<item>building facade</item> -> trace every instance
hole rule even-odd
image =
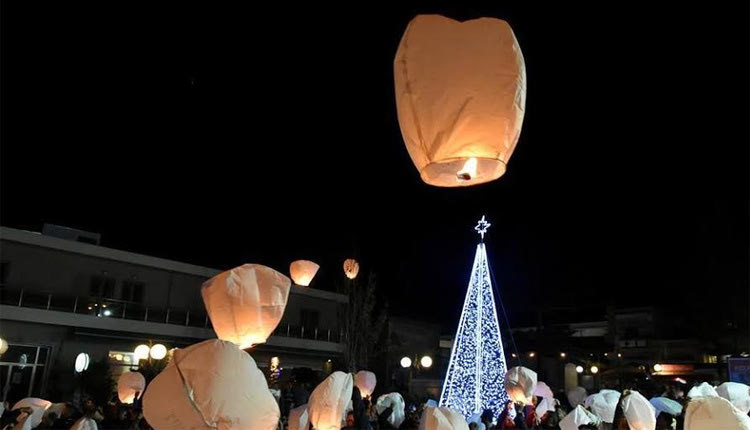
[[[3,388],[2,400],[67,394],[73,390],[75,383],[74,363],[79,353],[87,353],[91,361],[108,360],[115,374],[133,366],[133,350],[138,344],[160,343],[170,348],[188,346],[199,341],[216,337],[202,302],[200,289],[203,282],[221,272],[214,269],[102,247],[98,245],[98,236],[72,233],[66,229],[45,227],[45,234],[0,227],[0,336],[9,343],[9,348],[0,358],[0,384]],[[349,300],[344,295],[292,285],[285,313],[276,330],[266,343],[252,348],[251,354],[260,368],[268,368],[272,357],[278,357],[280,368],[306,367],[323,373],[344,350],[337,315]],[[51,393],[59,387],[62,393]]]

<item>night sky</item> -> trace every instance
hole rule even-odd
[[[565,2],[494,2],[493,8],[394,6],[298,6],[293,3],[238,9],[178,4],[157,8],[148,3],[68,5],[2,2],[2,117],[0,225],[38,231],[47,222],[101,233],[104,246],[222,269],[253,261],[287,272],[289,262],[304,257],[323,266],[312,286],[328,290],[340,276],[342,259],[353,256],[378,275],[378,289],[395,315],[410,315],[456,327],[478,237],[472,227],[484,213],[493,225],[486,239],[489,255],[513,324],[523,324],[535,310],[578,305],[596,320],[603,305],[636,306],[659,304],[681,309],[737,307],[731,312],[748,312],[748,194],[749,129],[748,4],[738,4],[735,10],[679,5],[658,9],[652,3],[580,6]],[[444,189],[423,184],[404,147],[396,116],[392,61],[406,24],[417,13],[440,13],[459,20],[491,15],[509,21],[520,43],[527,67],[528,94],[522,135],[505,175],[495,182],[470,188]]]

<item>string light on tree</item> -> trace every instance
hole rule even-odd
[[[483,242],[484,235],[491,224],[483,216],[475,228],[482,240],[477,247],[471,276],[462,311],[440,400],[440,406],[452,408],[468,419],[473,415],[488,409],[497,417],[508,399],[504,386],[504,380],[507,370],[495,304],[485,246]]]

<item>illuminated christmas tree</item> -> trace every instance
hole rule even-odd
[[[469,285],[455,338],[450,360],[441,395],[440,406],[452,408],[461,413],[467,420],[473,415],[489,408],[497,418],[508,399],[504,386],[504,380],[507,369],[492,289],[491,279],[483,237],[490,225],[483,216],[475,230],[482,236],[482,241],[477,247]]]

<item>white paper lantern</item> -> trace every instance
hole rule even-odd
[[[309,416],[307,404],[305,404],[290,410],[288,420],[288,430],[309,430]]]
[[[750,430],[750,418],[737,409],[727,400],[721,397],[715,396],[699,396],[691,399],[687,406],[685,414],[684,425],[684,430],[717,430],[722,429],[745,430]]]
[[[515,402],[526,404],[531,403],[531,398],[536,387],[537,381],[537,374],[533,370],[520,366],[511,368],[507,371],[505,379],[505,388],[509,398]]]
[[[295,284],[302,286],[308,286],[318,271],[320,267],[319,265],[311,261],[305,260],[298,260],[291,263],[290,268],[290,275]]]
[[[375,407],[378,414],[382,414],[389,406],[392,410],[392,414],[386,420],[395,428],[399,428],[405,419],[405,403],[400,393],[394,392],[392,393],[385,394],[378,397]]]
[[[619,392],[612,390],[607,391],[603,390],[591,396],[586,405],[588,407],[598,416],[606,423],[613,423],[615,411],[620,399],[621,395]]]
[[[258,264],[247,264],[219,274],[204,283],[201,290],[203,300],[218,338],[233,342],[243,349],[265,342],[281,320],[287,301],[291,283],[290,279],[273,269]]]
[[[627,421],[629,427],[633,430],[654,430],[656,423],[656,413],[654,407],[646,398],[636,391],[630,391],[630,394],[625,396],[621,401],[621,405],[623,413]]]
[[[150,357],[156,360],[160,360],[164,358],[167,354],[167,348],[162,344],[156,344],[151,347],[149,353]]]
[[[337,371],[330,375],[314,389],[309,398],[308,405],[308,410],[310,422],[315,430],[340,430],[342,417],[347,404],[351,399],[353,388],[353,375]]]
[[[359,263],[354,259],[346,259],[343,264],[343,269],[345,274],[347,278],[351,279],[355,279],[359,272]]]
[[[354,385],[358,387],[362,396],[365,397],[369,396],[373,393],[377,383],[377,379],[375,374],[369,371],[362,370],[358,372],[354,377]]]
[[[544,382],[538,381],[534,390],[533,395],[539,398],[550,398],[555,396],[549,386]]]
[[[429,406],[424,409],[420,422],[419,430],[468,430],[468,426],[463,416],[458,412],[452,409],[443,407],[433,407]]]
[[[278,405],[268,388],[264,374],[258,368],[252,357],[231,342],[213,339],[174,351],[173,360],[149,385],[143,400],[144,416],[154,428],[161,430],[204,429],[243,429],[272,430],[276,428],[280,414]]]
[[[74,368],[77,373],[81,373],[89,368],[90,358],[88,354],[82,352],[78,354],[75,361]]]
[[[704,382],[691,388],[686,396],[692,399],[693,398],[704,397],[708,396],[713,397],[717,397],[719,396],[715,388],[711,385],[706,382]]]
[[[1,338],[0,339],[0,355],[4,354],[8,349],[9,348],[9,344],[8,343],[5,339]]]
[[[437,15],[418,15],[409,24],[401,40],[394,62],[395,90],[399,122],[406,147],[424,182],[432,185],[449,187],[473,185],[497,179],[505,173],[506,166],[519,138],[524,115],[526,92],[526,77],[524,60],[514,34],[507,22],[493,18],[482,18],[461,22]]]
[[[745,414],[750,413],[750,386],[742,383],[732,382],[726,382],[716,387],[716,391],[719,396],[729,401],[734,406]]]
[[[132,404],[136,398],[138,398],[143,394],[146,384],[144,376],[138,372],[125,372],[119,377],[117,385],[118,396],[121,402],[125,404]]]
[[[561,430],[578,430],[580,425],[591,424],[597,426],[600,422],[599,418],[587,410],[582,405],[578,405],[559,422],[559,426]]]

